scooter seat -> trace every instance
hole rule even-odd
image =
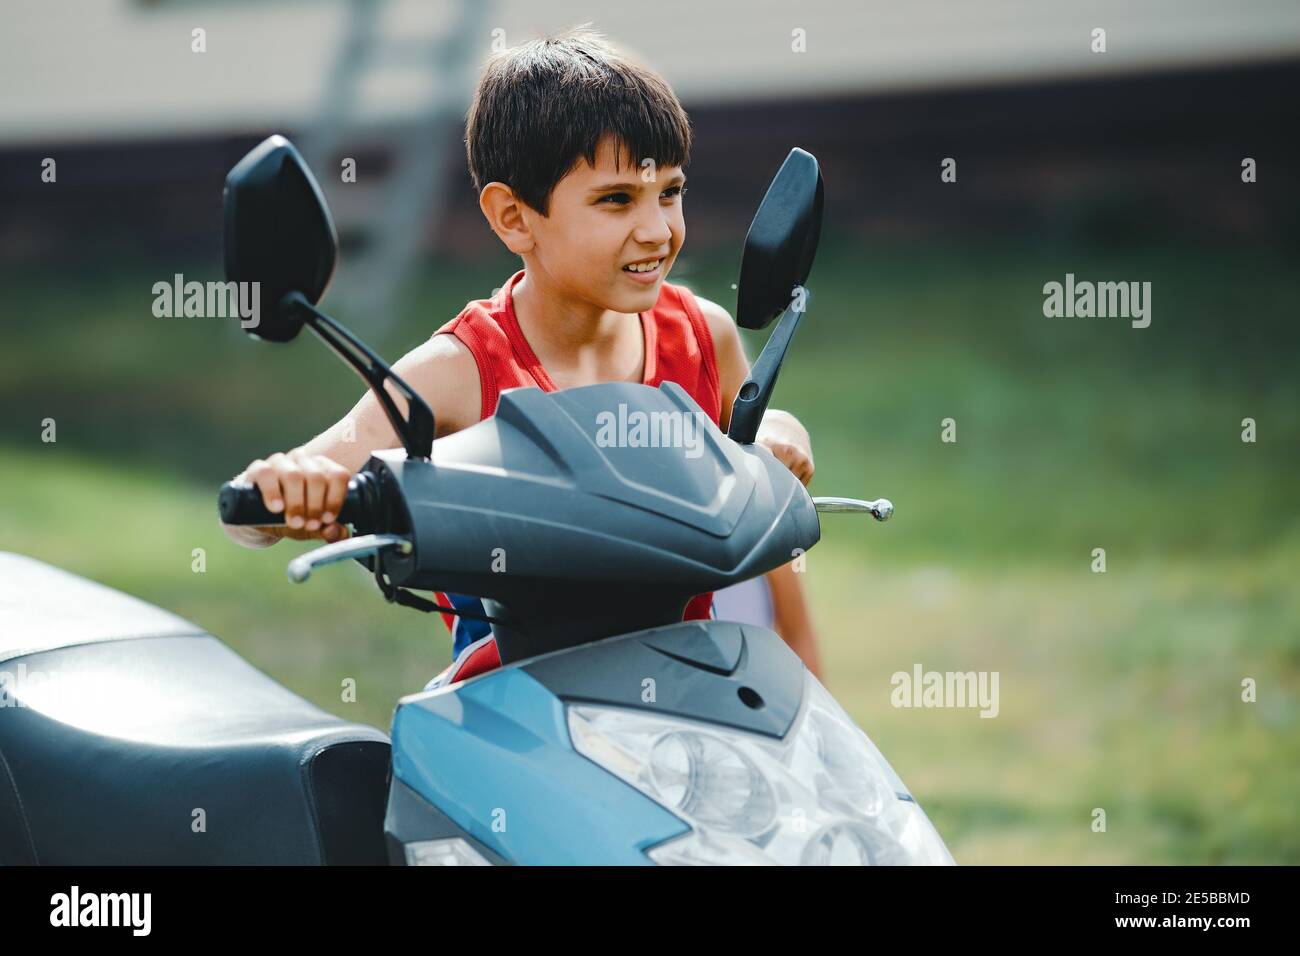
[[[329,715],[267,677],[211,635],[183,619],[124,594],[20,555],[0,553],[0,864],[110,865],[162,864],[385,864],[383,836],[390,744],[382,731]]]

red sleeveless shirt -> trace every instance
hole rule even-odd
[[[654,388],[667,379],[681,385],[715,424],[720,424],[721,397],[715,351],[709,327],[691,291],[663,281],[656,304],[650,311],[640,313],[645,355],[643,383]],[[526,271],[520,270],[490,299],[475,300],[467,304],[460,314],[433,334],[453,334],[474,354],[481,384],[481,419],[494,415],[501,391],[509,388],[535,386],[549,392],[558,390],[522,333],[514,311],[512,291]],[[693,597],[686,608],[683,620],[709,619],[713,593]]]

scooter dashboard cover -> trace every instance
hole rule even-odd
[[[727,438],[680,386],[667,381],[657,389],[635,383],[607,383],[550,393],[532,387],[505,391],[495,416],[435,443],[432,463],[405,460],[399,453],[382,453],[375,461],[399,482],[417,546],[410,560],[394,559],[389,570],[397,581],[416,587],[457,587],[447,575],[484,575],[491,555],[503,550],[509,574],[497,578],[655,584],[683,587],[700,593],[760,574],[789,561],[795,548],[807,549],[818,541],[820,530],[813,504],[800,482],[762,446],[741,446]],[[489,595],[494,582],[459,580],[469,593]]]

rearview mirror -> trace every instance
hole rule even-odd
[[[790,305],[796,286],[803,286],[811,270],[821,231],[823,204],[823,183],[817,159],[798,147],[792,149],[771,183],[752,221],[745,243],[738,286],[736,320],[741,327],[754,330],[765,328]]]
[[[224,262],[227,281],[260,283],[261,322],[246,329],[252,336],[273,341],[289,341],[299,333],[305,320],[300,310],[283,302],[285,295],[296,291],[314,306],[323,296],[337,263],[338,241],[335,226],[318,184],[295,147],[283,136],[273,135],[251,150],[227,175],[224,197]]]

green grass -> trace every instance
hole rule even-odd
[[[1145,562],[1095,575],[1083,561],[1076,567],[967,567],[939,564],[904,566],[878,553],[870,558],[837,538],[829,518],[823,523],[826,545],[809,555],[808,584],[826,642],[830,685],[918,795],[962,862],[1262,862],[1300,859],[1300,842],[1290,805],[1300,783],[1299,692],[1300,688],[1300,598],[1293,587],[1300,561],[1300,538],[1248,559]],[[890,705],[890,676],[919,662],[926,670],[999,672],[999,716],[983,720],[975,710],[896,709]],[[1247,676],[1259,682],[1259,702],[1242,703],[1240,681]],[[1107,810],[1107,833],[1094,835],[1089,827],[1094,806]]]
[[[1293,280],[1287,257],[1190,246],[1110,252],[1065,247],[885,250],[831,238],[813,276],[814,303],[789,358],[775,400],[810,426],[817,463],[813,493],[893,498],[898,514],[887,526],[829,515],[806,575],[831,689],[879,745],[931,815],[960,862],[1300,863],[1300,827],[1293,807],[1300,780],[1300,516],[1293,491],[1300,454],[1300,386],[1294,372],[1300,329],[1289,317]],[[64,284],[49,276],[4,277],[23,323],[0,356],[0,547],[32,555],[166,606],[219,635],[252,662],[329,711],[386,728],[395,698],[418,688],[449,659],[449,640],[440,621],[383,603],[358,567],[329,567],[303,586],[289,585],[282,569],[299,544],[250,553],[227,542],[215,523],[214,488],[253,456],[296,443],[331,422],[355,400],[359,385],[314,343],[281,348],[246,343],[235,327],[149,316],[151,277],[125,273]],[[1041,284],[1065,274],[1153,281],[1153,326],[1138,331],[1117,320],[1045,320]],[[510,273],[508,262],[427,273],[413,285],[402,321],[377,345],[394,357]],[[889,676],[919,663],[929,670],[998,671],[1001,713],[993,720],[969,710],[894,709]],[[712,299],[731,304],[734,261],[699,255],[673,274]],[[40,443],[40,419],[57,419],[58,443]],[[1241,418],[1257,419],[1259,441],[1240,441]],[[957,420],[957,443],[938,440],[945,417]],[[1090,571],[1092,549],[1106,548],[1107,573]],[[342,703],[341,681],[358,680],[358,702]],[[1244,677],[1258,682],[1258,702],[1240,701]],[[1095,807],[1107,810],[1107,832],[1090,830]],[[191,571],[193,548],[206,549],[206,572]]]

